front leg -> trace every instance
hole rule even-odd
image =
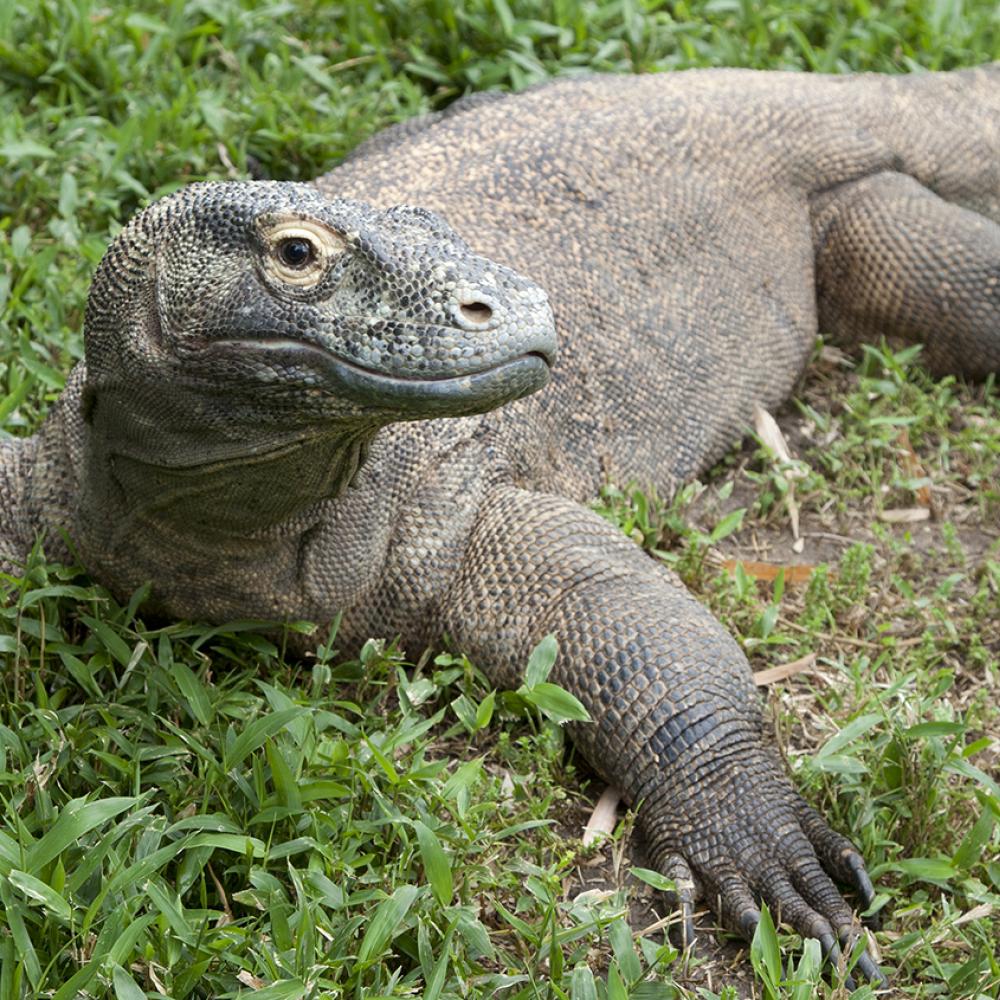
[[[760,899],[803,935],[818,938],[829,956],[853,938],[853,915],[830,876],[853,885],[867,908],[874,894],[861,856],[848,840],[831,830],[794,790],[764,736],[759,700],[746,659],[733,639],[668,570],[648,557],[594,513],[565,499],[510,488],[493,491],[482,506],[459,574],[446,599],[445,626],[457,643],[488,671],[496,683],[515,686],[531,649],[546,633],[556,633],[561,651],[553,678],[583,702],[594,724],[574,726],[573,736],[592,765],[632,803],[639,803],[638,822],[653,862],[677,884],[686,939],[690,940],[696,878],[724,924],[750,938],[758,921]],[[872,980],[885,981],[867,952],[857,965]]]

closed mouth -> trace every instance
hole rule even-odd
[[[363,366],[314,343],[283,338],[239,339],[212,340],[201,349],[214,352],[228,348],[281,358],[291,365],[305,364],[320,371],[323,377],[320,387],[333,395],[349,398],[353,402],[376,409],[389,408],[426,416],[480,412],[535,391],[547,383],[554,357],[544,349],[531,350],[495,364],[457,374],[430,373],[390,374]]]

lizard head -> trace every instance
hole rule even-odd
[[[402,207],[379,211],[358,202],[326,199],[309,184],[249,182],[195,184],[145,209],[121,232],[104,257],[92,286],[86,320],[87,399],[99,400],[104,392],[167,398],[158,418],[164,423],[179,402],[198,411],[203,423],[228,419],[225,436],[241,435],[239,414],[249,404],[257,428],[275,419],[284,425],[345,421],[364,424],[482,412],[543,387],[555,352],[554,322],[544,291],[523,277],[475,254],[440,218],[424,210]]]
[[[293,522],[317,500],[338,497],[356,478],[378,429],[394,421],[480,413],[537,390],[547,382],[555,348],[553,317],[546,296],[535,284],[475,254],[441,219],[426,211],[403,207],[381,211],[350,200],[329,200],[308,184],[246,182],[195,184],[156,203],[135,217],[114,240],[97,270],[87,303],[82,413],[85,423],[86,517],[95,538],[108,519],[133,532],[168,523],[189,533],[199,529],[213,537]]]

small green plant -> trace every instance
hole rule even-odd
[[[708,532],[698,529],[685,514],[706,489],[701,483],[693,482],[681,488],[669,503],[664,503],[654,491],[643,491],[633,487],[626,492],[607,484],[595,509],[653,555],[670,565],[688,585],[697,586],[703,581],[706,558],[712,547],[739,530],[746,512],[741,507],[724,514]],[[717,501],[727,500],[732,484],[718,491]]]

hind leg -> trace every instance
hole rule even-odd
[[[845,185],[819,196],[812,205],[819,330],[850,344],[889,334],[925,343],[925,360],[936,373],[959,373],[978,379],[1000,370],[1000,226],[989,218],[946,201],[907,175],[885,172]]]

